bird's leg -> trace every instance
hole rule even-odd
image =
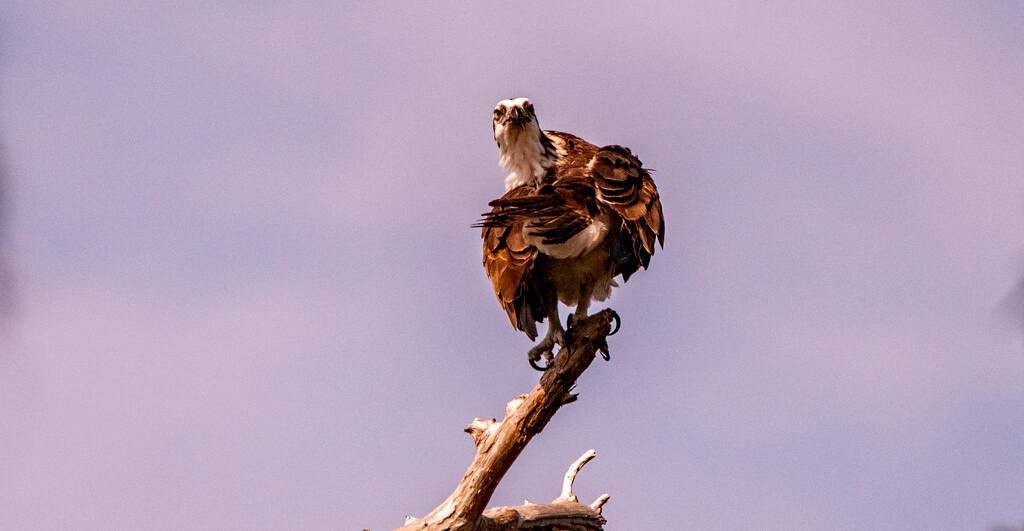
[[[585,282],[580,287],[579,299],[576,307],[574,313],[569,315],[567,319],[567,325],[570,330],[576,323],[583,320],[588,316],[588,311],[591,300],[591,296],[593,291],[593,283]]]
[[[561,324],[557,304],[558,304],[557,295],[552,292],[547,296],[548,320],[548,329],[544,338],[534,347],[528,352],[528,356],[531,366],[538,370],[545,370],[553,364],[554,358],[553,350],[555,345],[565,347],[565,341],[564,336],[565,332]],[[545,360],[546,366],[541,366],[537,364],[542,356]]]

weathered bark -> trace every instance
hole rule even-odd
[[[566,346],[556,357],[551,368],[543,374],[537,386],[527,395],[522,395],[509,402],[503,421],[476,419],[465,429],[472,436],[476,445],[476,453],[472,463],[456,489],[443,503],[422,519],[409,518],[400,531],[423,530],[469,531],[525,530],[532,529],[600,530],[604,522],[600,508],[608,498],[606,494],[589,506],[580,504],[572,494],[571,486],[577,472],[593,455],[593,450],[587,453],[568,470],[561,496],[549,504],[533,504],[484,510],[499,482],[532,437],[541,431],[554,414],[562,405],[576,400],[569,390],[593,360],[598,349],[607,354],[606,337],[610,331],[615,312],[605,310],[574,324],[566,339]]]

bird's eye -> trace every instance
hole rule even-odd
[[[499,109],[495,109],[493,115],[494,120],[498,120],[501,115],[501,110]]]

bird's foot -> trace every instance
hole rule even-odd
[[[621,323],[621,321],[617,313],[612,309],[611,317],[614,323],[614,328],[609,331],[608,335],[615,335],[619,330]]]
[[[606,337],[613,335],[618,332],[621,324],[621,321],[618,315],[614,310],[611,310],[611,318],[614,326],[605,337],[601,339],[598,345],[598,350],[600,354],[605,361],[610,361],[610,356],[609,349],[607,344]]]
[[[589,316],[585,314],[570,313],[566,319],[566,329],[563,333],[564,344],[572,341],[573,328]]]
[[[584,315],[581,316],[574,313],[567,316],[566,334],[568,334],[576,324],[590,316]],[[621,323],[621,321],[617,313],[612,310],[611,317],[614,325],[607,335],[615,335],[619,330]]]
[[[566,323],[566,329],[568,333],[577,323],[585,319],[590,316],[585,314],[579,315],[575,313],[572,313],[567,316]],[[606,335],[613,335],[618,332],[621,322],[617,313],[612,310],[612,315],[611,315],[614,325],[613,329]]]
[[[550,345],[545,345],[544,342],[532,348],[528,353],[528,357],[529,363],[534,369],[542,372],[550,369],[553,364],[554,356],[552,352],[553,347]],[[545,365],[540,365],[539,363],[543,356]]]
[[[550,333],[537,345],[528,351],[528,359],[531,366],[536,370],[541,371],[545,371],[553,366],[555,355],[553,351],[556,345],[565,348],[565,340],[563,331],[557,330]],[[543,357],[545,365],[538,364]]]

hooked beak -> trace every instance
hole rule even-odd
[[[521,125],[529,121],[529,115],[520,107],[517,106],[510,109],[509,113],[508,122],[513,125]]]

